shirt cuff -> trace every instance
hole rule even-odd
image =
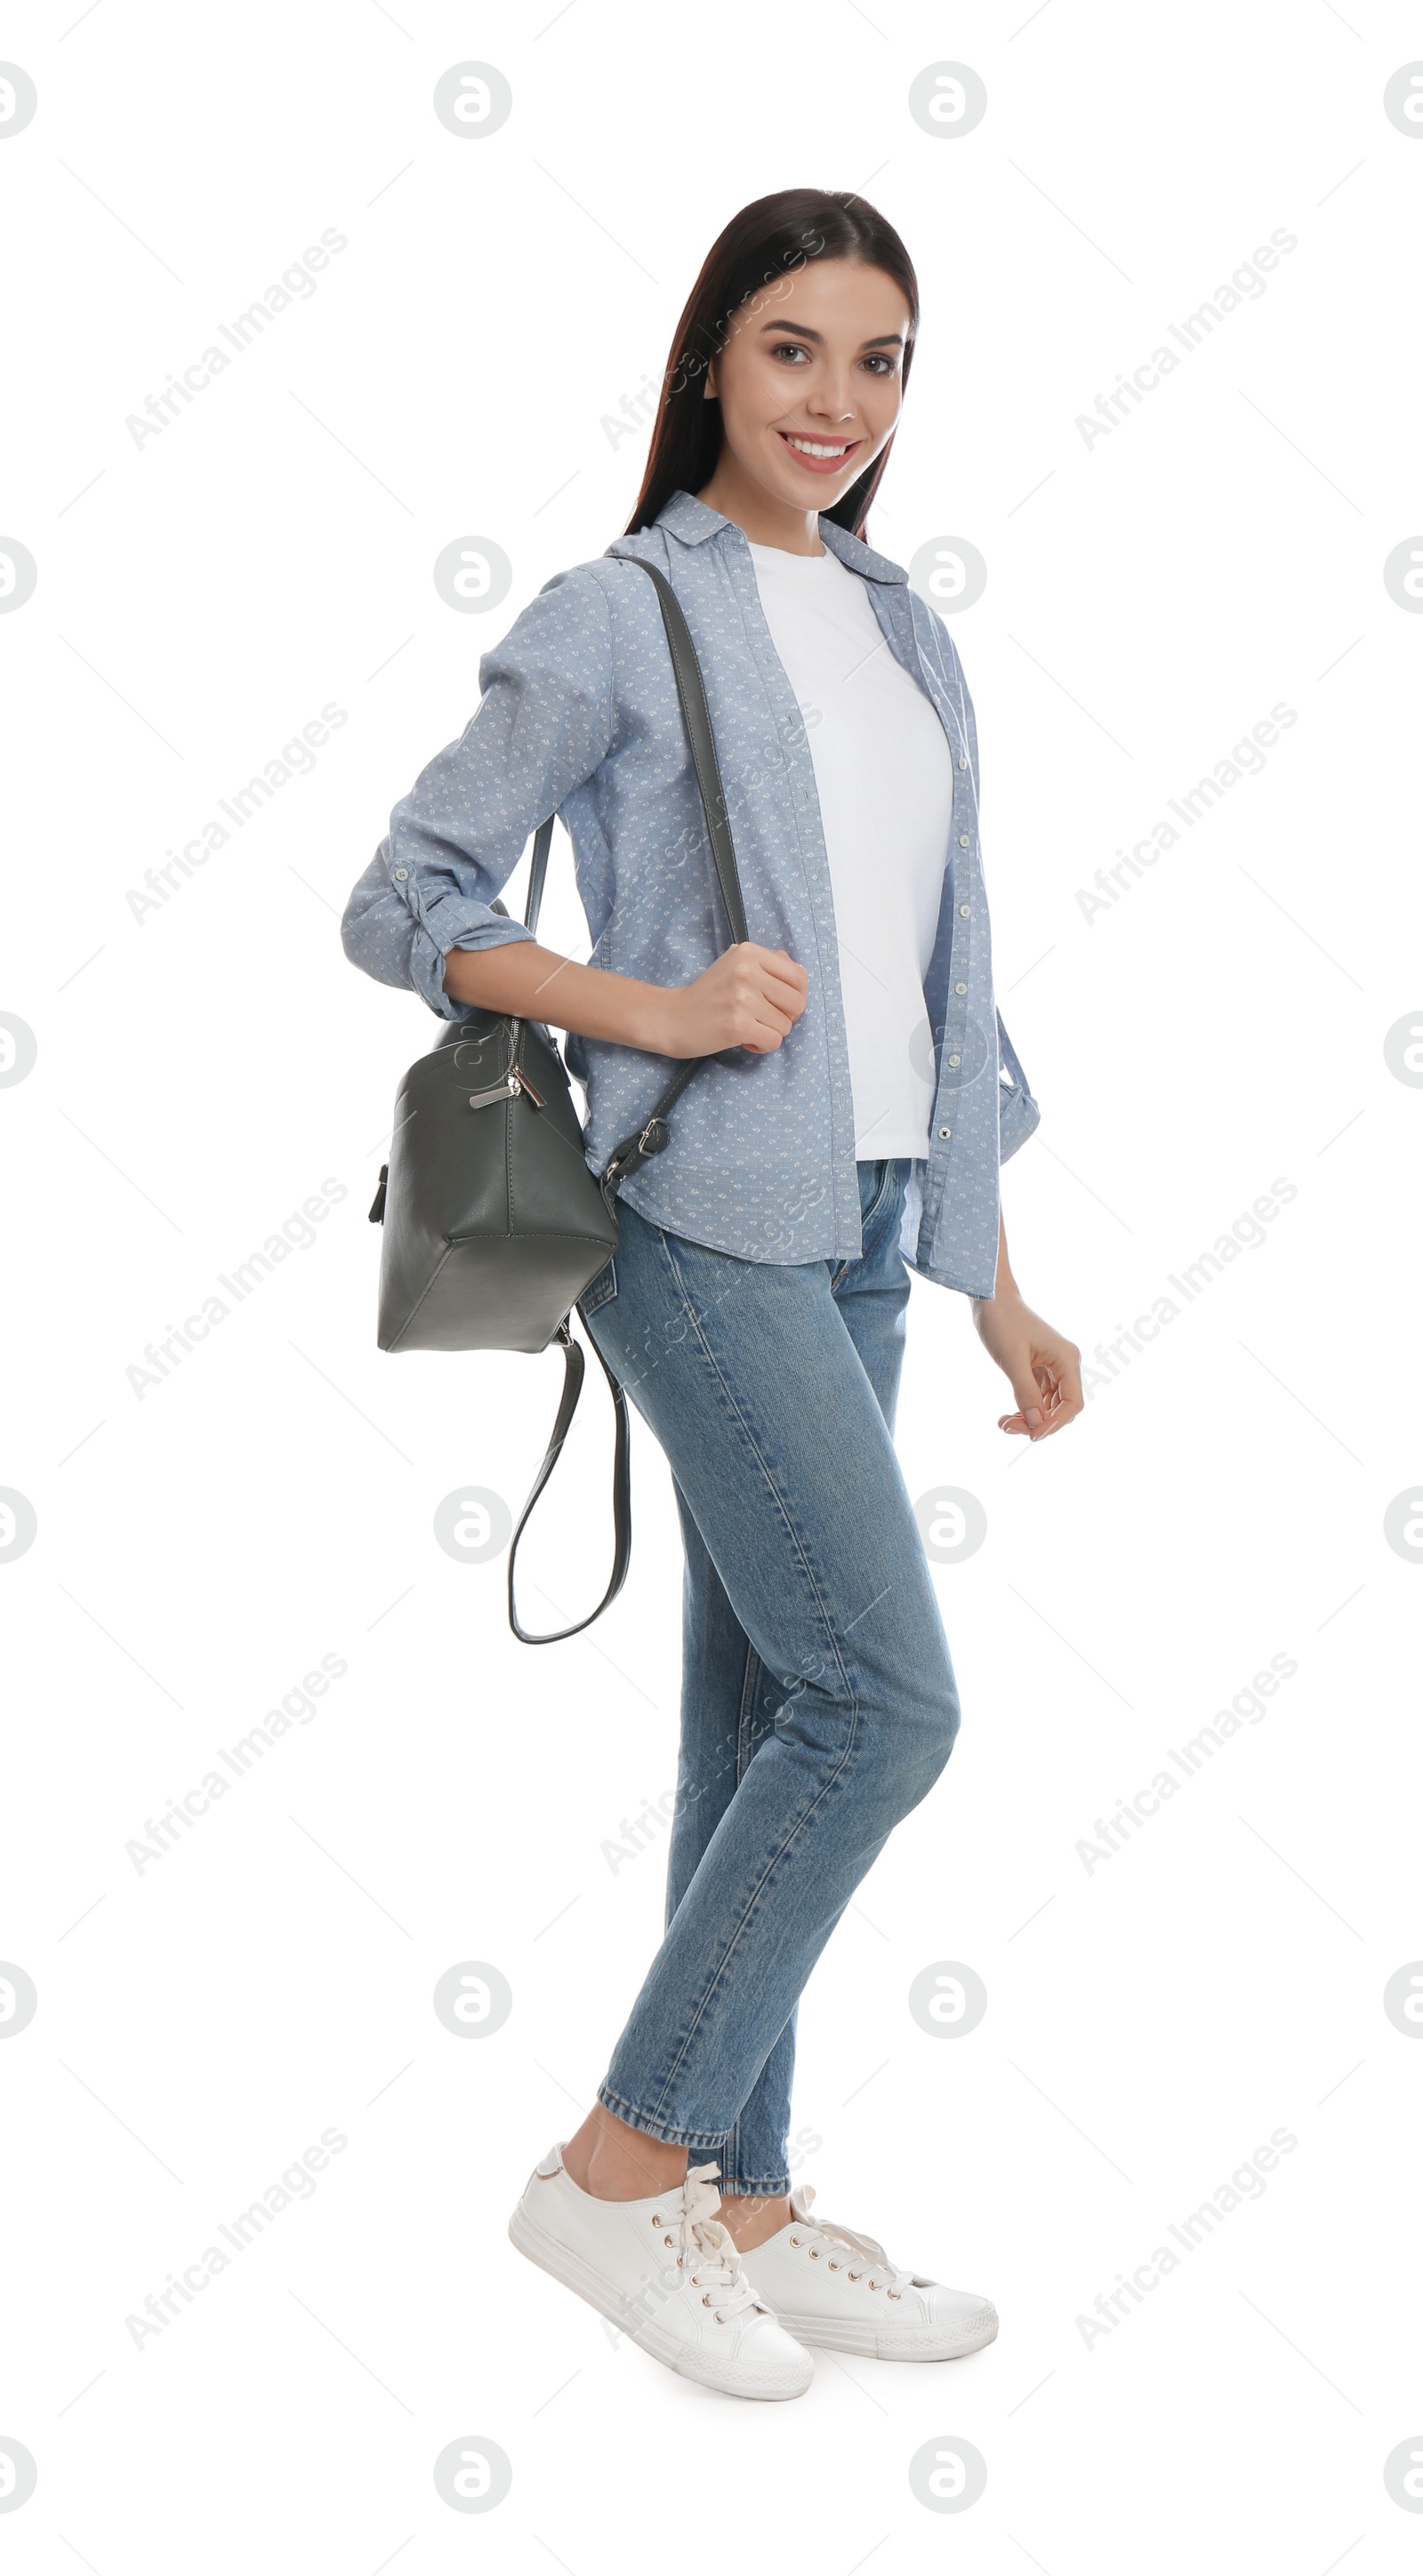
[[[1040,1124],[1041,1112],[1037,1102],[1021,1091],[1001,1087],[999,1110],[1000,1126],[999,1161],[1001,1166],[1030,1138]]]
[[[428,908],[422,920],[413,927],[409,966],[411,984],[435,1013],[446,1020],[465,1019],[478,1006],[457,1000],[443,989],[446,957],[453,950],[476,952],[535,938],[522,922],[492,914],[489,907],[469,900],[447,898]]]

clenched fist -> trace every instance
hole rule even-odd
[[[739,1045],[756,1054],[776,1050],[807,1007],[808,974],[784,949],[769,949],[749,940],[726,949],[710,967],[686,986],[659,989],[655,1013],[654,1051],[678,1058],[699,1057]]]

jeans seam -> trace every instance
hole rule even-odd
[[[664,1235],[664,1247],[685,1310],[705,1358],[743,1430],[794,1545],[832,1645],[849,1704],[849,1728],[839,1762],[768,1861],[751,1892],[739,1922],[724,1949],[722,1960],[703,1991],[693,2022],[685,2034],[661,2089],[661,2101],[675,2081],[717,1986],[731,1964],[768,1877],[791,1850],[796,1840],[847,1767],[856,1745],[860,1708],[840,1655],[834,1627],[790,1517],[787,1505],[766,1465],[748,1423],[724,1377],[687,1292],[673,1250]]]
[[[736,1775],[735,1787],[739,1787],[749,1764],[748,1746],[752,1728],[757,1677],[762,1669],[756,1650],[748,1636],[737,1724]],[[728,2156],[734,2161],[739,2152],[741,2131],[739,2114],[724,2142],[721,2161],[724,2176]]]
[[[737,1770],[736,1787],[740,1784],[749,1765],[749,1740],[753,1730],[756,1681],[762,1667],[754,1646],[748,1636],[747,1651],[737,1725]]]

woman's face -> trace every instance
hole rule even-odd
[[[819,258],[766,288],[743,307],[708,373],[706,394],[720,401],[724,436],[718,481],[729,464],[776,503],[807,513],[828,511],[882,450],[893,432],[901,408],[903,354],[911,317],[903,292],[885,272],[856,260]]]

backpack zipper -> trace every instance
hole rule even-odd
[[[507,1071],[496,1085],[467,1097],[469,1106],[476,1109],[523,1094],[528,1097],[533,1107],[540,1110],[547,1105],[544,1098],[517,1062],[522,1022],[516,1018],[510,1020],[510,1055]]]

